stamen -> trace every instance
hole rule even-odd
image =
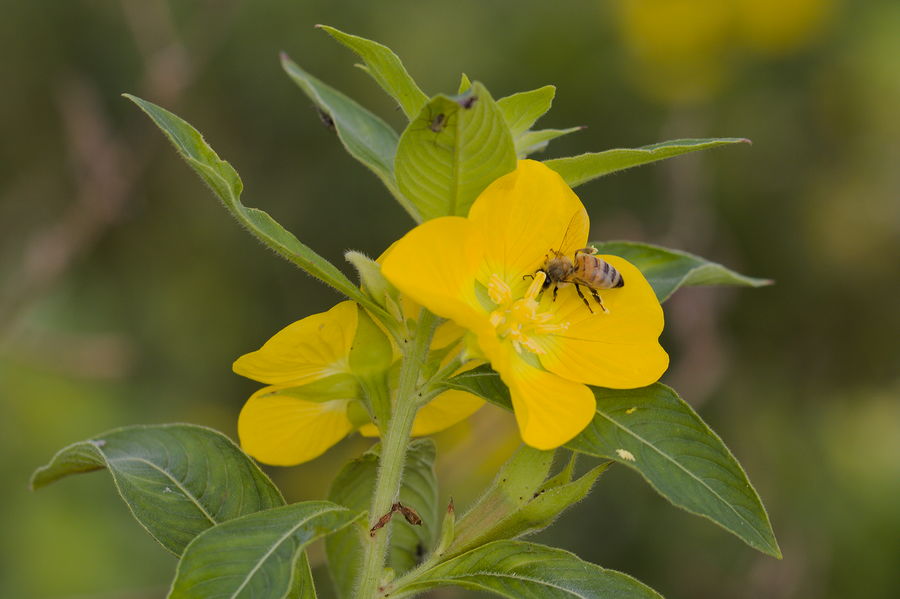
[[[535,300],[543,287],[544,283],[546,280],[546,274],[542,271],[537,271],[534,276],[533,280],[525,294],[525,300]]]
[[[529,337],[525,339],[520,344],[523,345],[530,351],[535,354],[541,355],[546,353],[546,350],[539,346],[534,339]]]
[[[559,333],[567,331],[569,327],[568,321],[563,323],[555,324],[539,324],[533,327],[533,331],[538,334],[546,334]]]
[[[533,275],[533,280],[522,298],[513,300],[511,289],[497,274],[492,275],[488,284],[490,299],[499,305],[489,316],[489,321],[494,328],[498,337],[511,343],[517,353],[545,354],[546,350],[541,346],[539,336],[559,333],[567,330],[570,323],[551,323],[556,314],[551,310],[541,312],[538,298],[547,279],[545,272],[539,271]]]
[[[512,295],[511,288],[496,274],[491,274],[487,288],[490,299],[496,304],[504,304],[512,299]]]

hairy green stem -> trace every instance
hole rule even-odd
[[[376,483],[370,511],[370,527],[374,527],[390,510],[398,496],[405,462],[405,456],[415,415],[420,404],[418,383],[421,367],[426,359],[437,320],[435,316],[423,309],[414,338],[406,341],[403,351],[403,357],[392,415],[383,436]],[[365,539],[363,562],[356,594],[357,599],[371,599],[377,595],[389,545],[389,522]]]

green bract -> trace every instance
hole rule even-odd
[[[761,552],[780,558],[780,550],[760,498],[727,446],[673,390],[659,383],[637,389],[582,388],[598,404],[592,423],[557,452],[522,447],[510,458],[478,500],[458,517],[454,505],[439,502],[435,445],[429,440],[409,441],[416,412],[436,396],[480,398],[510,409],[510,391],[484,361],[472,363],[470,336],[461,328],[415,305],[383,276],[380,263],[356,251],[345,253],[360,277],[357,285],[268,214],[243,204],[241,178],[186,121],[147,101],[126,94],[152,119],[238,222],[272,250],[353,301],[342,306],[358,316],[354,334],[331,339],[343,352],[330,362],[324,358],[308,384],[275,381],[254,399],[328,407],[349,430],[365,425],[382,436],[381,443],[344,466],[335,477],[327,500],[286,505],[279,491],[246,454],[221,434],[195,425],[136,426],[114,430],[65,448],[33,476],[34,489],[68,475],[106,468],[138,522],[167,549],[181,557],[169,597],[183,599],[315,598],[316,592],[306,547],[325,536],[328,567],[340,599],[401,598],[448,584],[511,598],[659,598],[658,594],[632,577],[585,562],[568,552],[515,539],[548,527],[563,510],[586,497],[602,473],[615,462],[635,471],[673,505],[711,520]],[[429,95],[422,91],[389,47],[321,25],[321,29],[364,61],[362,67],[397,103],[408,121],[402,132],[282,55],[282,66],[333,129],[348,153],[375,174],[415,223],[446,217],[465,217],[480,194],[497,179],[517,169],[517,160],[546,149],[550,141],[582,127],[535,129],[535,123],[549,111],[557,89],[552,85],[495,99],[485,84],[462,75],[458,93]],[[688,285],[763,286],[771,281],[743,276],[719,264],[682,252],[641,243],[619,241],[593,244],[601,254],[628,260],[645,276],[660,302]],[[675,140],[632,149],[615,149],[544,161],[571,187],[624,169],[696,151],[747,142],[740,138]],[[265,359],[276,362],[293,348],[313,362],[322,357],[301,335]],[[269,426],[261,437],[279,453],[284,444],[268,435]],[[576,478],[576,454],[592,467]],[[572,453],[554,475],[554,457]],[[315,427],[308,427],[305,439],[317,439]]]

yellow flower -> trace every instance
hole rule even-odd
[[[442,217],[420,224],[392,247],[384,258],[382,274],[403,293],[438,315],[452,320],[475,335],[478,348],[509,388],[522,439],[540,450],[562,446],[586,427],[595,414],[595,399],[587,384],[615,388],[636,388],[654,383],[668,367],[668,357],[657,341],[663,327],[663,311],[650,285],[636,267],[616,256],[600,256],[623,275],[624,287],[599,291],[608,312],[587,308],[572,285],[561,287],[555,302],[551,293],[541,293],[545,273],[538,272],[551,249],[570,257],[587,245],[589,221],[582,203],[557,173],[537,161],[520,160],[517,170],[493,182],[475,201],[467,217]]]
[[[361,380],[381,377],[384,381],[395,356],[389,341],[369,318],[352,301],[343,301],[324,313],[312,315],[289,325],[277,333],[258,350],[241,356],[232,366],[236,373],[268,385],[252,395],[241,411],[238,422],[238,432],[242,448],[259,461],[273,465],[295,465],[315,458],[356,429],[370,437],[379,434],[362,402]],[[457,391],[443,393],[419,410],[413,425],[412,435],[427,435],[448,427],[466,418],[482,406],[483,401],[470,394]]]

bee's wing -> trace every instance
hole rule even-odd
[[[572,256],[576,250],[585,248],[588,239],[589,221],[586,210],[580,205],[578,210],[572,214],[569,220],[560,242],[556,249],[561,255]]]

